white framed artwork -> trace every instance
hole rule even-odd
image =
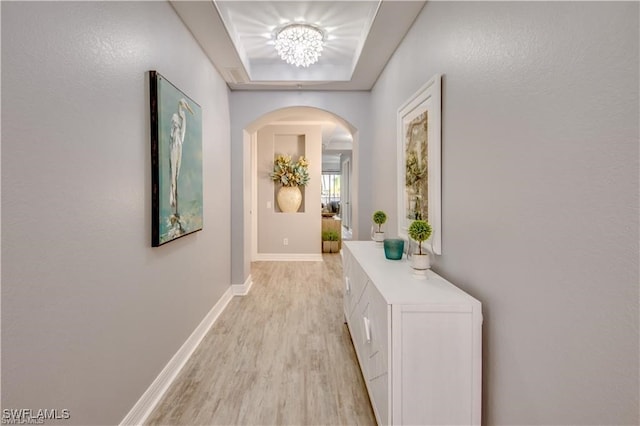
[[[397,125],[397,133],[398,229],[398,235],[408,239],[407,230],[412,221],[418,219],[426,220],[432,226],[432,234],[427,243],[435,254],[442,254],[441,221],[441,74],[436,74],[404,103],[398,110]]]

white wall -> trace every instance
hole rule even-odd
[[[638,275],[639,16],[638,3],[542,2],[428,2],[372,91],[372,159],[378,168],[372,175],[372,204],[396,212],[395,161],[396,109],[434,74],[443,73],[442,189],[443,215],[443,255],[433,262],[434,269],[484,302],[484,423],[492,425],[535,424],[638,424],[638,323]],[[388,226],[396,228],[396,214],[391,214]]]
[[[371,141],[373,136],[370,119],[370,92],[315,92],[279,91],[251,92],[235,91],[230,94],[231,125],[232,187],[231,217],[232,265],[232,284],[243,284],[250,273],[250,254],[244,251],[250,244],[250,222],[244,214],[245,197],[250,193],[250,180],[247,175],[250,171],[248,144],[243,141],[243,130],[268,113],[285,108],[298,106],[318,108],[336,115],[350,123],[358,132],[358,141],[354,143],[354,155],[358,154],[357,163],[358,170],[370,170]],[[361,218],[359,224],[361,235],[369,235],[370,217],[373,212],[370,201],[372,188],[368,174],[366,178],[357,176],[359,188],[358,194],[353,194],[357,199],[359,214]]]
[[[118,424],[230,284],[229,179],[230,169],[228,89],[167,2],[2,2],[2,408],[69,409],[72,418],[64,424]],[[150,248],[151,175],[150,163],[148,70],[156,69],[201,105],[203,113],[204,230],[157,248]]]

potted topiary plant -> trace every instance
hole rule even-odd
[[[387,216],[384,211],[378,210],[373,214],[372,218],[373,222],[377,225],[377,230],[374,225],[372,228],[372,239],[377,242],[383,242],[384,238],[384,231],[382,231],[382,225],[387,221]]]
[[[423,220],[414,220],[408,228],[408,233],[410,238],[418,242],[418,253],[409,253],[411,267],[419,271],[430,269],[430,262],[429,255],[426,250],[423,250],[422,246],[422,242],[426,241],[432,234],[432,228],[429,223]]]

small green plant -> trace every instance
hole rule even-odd
[[[385,223],[387,219],[387,215],[382,211],[379,210],[374,213],[372,218],[374,223],[378,225],[378,231],[376,232],[382,232],[381,229],[381,225]]]
[[[431,236],[432,232],[432,228],[430,224],[423,220],[416,220],[411,223],[408,229],[409,236],[414,240],[419,242],[419,252],[418,254],[422,255],[422,242],[427,240]]]
[[[328,230],[330,231],[326,231],[322,232],[322,240],[325,241],[339,241],[339,236],[338,232],[333,230]]]

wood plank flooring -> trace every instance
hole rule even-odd
[[[257,262],[252,265],[253,288],[246,297],[234,297],[147,421],[147,425],[375,425],[375,421],[343,314],[342,305],[341,256],[328,254],[323,256],[325,262]]]

